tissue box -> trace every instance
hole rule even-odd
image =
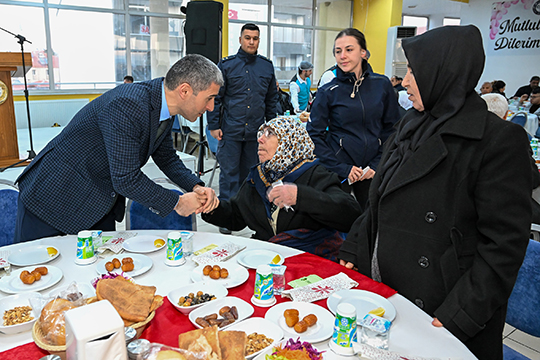
[[[97,359],[110,360],[127,360],[127,354],[125,342],[124,327],[123,321],[110,302],[106,300],[96,302],[70,310],[65,313],[66,333],[66,358],[76,360],[93,360]]]

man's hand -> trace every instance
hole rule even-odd
[[[174,209],[178,214],[185,217],[190,215],[195,212],[199,213],[198,209],[202,209],[203,205],[200,200],[198,196],[195,192],[190,192],[179,196],[179,200],[176,205]]]
[[[222,138],[223,134],[221,129],[217,129],[215,130],[210,130],[210,132],[211,136],[218,140],[222,140]]]
[[[353,263],[344,261],[345,260],[340,259],[340,265],[344,266],[349,269],[353,269],[354,268],[354,264]]]
[[[522,94],[519,100],[519,103],[520,105],[524,103],[523,102],[527,101],[529,96],[527,94],[523,94],[523,96]]]
[[[197,213],[203,212],[204,213],[208,213],[214,210],[219,204],[219,200],[216,195],[214,190],[210,188],[201,186],[197,184],[193,189],[194,193],[196,193],[200,201],[203,206],[199,209],[197,209]]]
[[[273,203],[280,208],[283,208],[287,206],[291,206],[296,205],[297,197],[297,186],[294,184],[285,184],[281,186],[275,186],[268,194],[269,201]]]
[[[432,320],[432,325],[436,327],[443,327],[443,324],[436,318],[434,318],[433,322]]]

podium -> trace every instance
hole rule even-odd
[[[17,129],[15,116],[13,95],[11,77],[19,77],[23,76],[22,58],[21,53],[13,52],[0,52],[0,146],[0,168],[5,167],[20,161],[17,137]],[[31,68],[32,58],[30,53],[24,53],[24,59],[26,72]],[[20,165],[26,165],[30,162],[25,162]]]

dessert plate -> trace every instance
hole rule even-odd
[[[253,333],[264,334],[268,338],[273,340],[272,344],[267,347],[260,350],[252,354],[245,356],[249,360],[255,357],[262,352],[270,348],[279,343],[283,336],[283,332],[281,328],[274,323],[270,321],[260,317],[253,317],[255,318],[250,318],[237,323],[236,322],[227,328],[230,331],[244,331],[248,336]]]
[[[158,236],[148,235],[138,235],[124,241],[122,246],[126,251],[136,253],[148,253],[160,250],[164,247],[166,247],[167,240],[162,237]],[[154,246],[154,241],[158,239],[163,240],[163,245],[159,247]]]
[[[226,288],[230,288],[238,286],[244,283],[249,277],[249,273],[247,269],[242,266],[232,263],[227,263],[221,262],[214,264],[209,264],[210,266],[217,265],[228,270],[229,275],[227,278],[213,279],[208,276],[203,275],[203,268],[207,265],[202,265],[197,267],[193,270],[191,274],[191,278],[193,282],[200,282],[202,281],[211,283],[214,282],[220,284]]]
[[[318,305],[310,303],[292,301],[294,302],[286,302],[277,304],[268,310],[265,315],[265,319],[275,323],[282,329],[286,338],[289,337],[295,339],[299,337],[301,341],[307,341],[312,343],[327,340],[333,335],[334,315],[324,308]],[[284,311],[288,309],[295,309],[299,311],[299,319],[301,320],[306,316],[313,313],[317,318],[317,323],[306,330],[305,332],[301,333],[296,332],[293,327],[288,327],[285,321]]]
[[[13,294],[32,291],[35,292],[49,288],[59,282],[63,276],[62,270],[54,266],[45,266],[48,270],[48,275],[42,275],[40,280],[36,281],[32,284],[24,284],[20,278],[20,274],[25,270],[31,272],[37,267],[25,267],[12,272],[11,276],[5,276],[0,279],[0,290],[6,293]]]
[[[368,291],[355,289],[349,289],[347,290],[341,290],[334,293],[327,299],[327,308],[334,314],[336,313],[337,307],[342,302],[351,304],[356,308],[357,322],[358,325],[368,312],[379,307],[385,308],[385,313],[383,317],[391,322],[395,319],[396,313],[395,307],[385,298],[377,294]]]
[[[116,258],[121,262],[123,258],[130,257],[133,259],[134,266],[134,270],[124,273],[129,276],[133,277],[141,275],[145,273],[151,269],[153,265],[152,260],[148,256],[139,254],[130,254],[128,255],[124,254],[112,256],[104,259],[95,266],[96,270],[99,274],[107,274],[108,272],[105,267],[106,263]],[[111,273],[115,273],[119,274],[122,273],[122,269],[120,268],[111,270]]]
[[[49,262],[55,259],[60,255],[60,251],[56,247],[49,245],[40,245],[38,246],[30,246],[16,250],[12,251],[7,260],[11,264],[17,266],[28,266],[41,264]],[[49,255],[47,248],[52,248],[56,250],[56,254],[52,256]]]
[[[227,306],[231,307],[236,306],[238,313],[238,318],[230,325],[219,328],[219,330],[223,330],[228,328],[236,323],[248,318],[254,313],[254,309],[252,305],[241,299],[236,297],[226,297],[212,301],[205,305],[189,313],[189,319],[195,327],[200,328],[203,327],[195,322],[198,317],[204,317],[211,314],[218,314],[218,318],[222,318],[219,315],[219,311],[222,307]]]
[[[183,287],[172,290],[167,296],[168,299],[171,303],[177,310],[185,315],[187,315],[192,311],[209,303],[209,302],[194,305],[190,306],[182,306],[178,305],[179,297],[187,297],[192,292],[195,296],[198,291],[212,295],[216,296],[216,299],[210,301],[214,301],[218,299],[223,298],[228,295],[228,290],[221,285],[215,282],[205,281],[207,282],[201,282],[193,283]]]
[[[260,265],[266,264],[270,264],[274,258],[278,255],[280,256],[280,261],[276,264],[280,265],[284,263],[284,259],[282,255],[274,251],[263,249],[256,250],[248,250],[243,252],[237,256],[237,262],[241,265],[247,268],[256,269]]]

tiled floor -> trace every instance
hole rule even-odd
[[[540,338],[534,337],[520,331],[506,324],[503,334],[504,338],[504,344],[510,347],[533,360],[540,360]],[[33,134],[34,138],[34,147],[37,152],[42,149],[45,145],[55,133],[52,129],[40,131],[40,129],[35,129]],[[197,227],[198,231],[209,232],[219,232],[217,227],[207,223],[198,214],[197,219]],[[208,184],[210,179],[211,173],[215,160],[211,157],[204,161],[205,169],[210,170],[203,175],[202,179]],[[7,171],[0,174],[0,179],[14,180],[19,171]],[[219,194],[219,167],[216,171],[211,187]],[[235,235],[249,237],[254,233],[247,228],[241,231],[232,233]],[[24,131],[19,131],[19,142],[24,142]],[[24,153],[24,145],[20,144],[21,152]]]

